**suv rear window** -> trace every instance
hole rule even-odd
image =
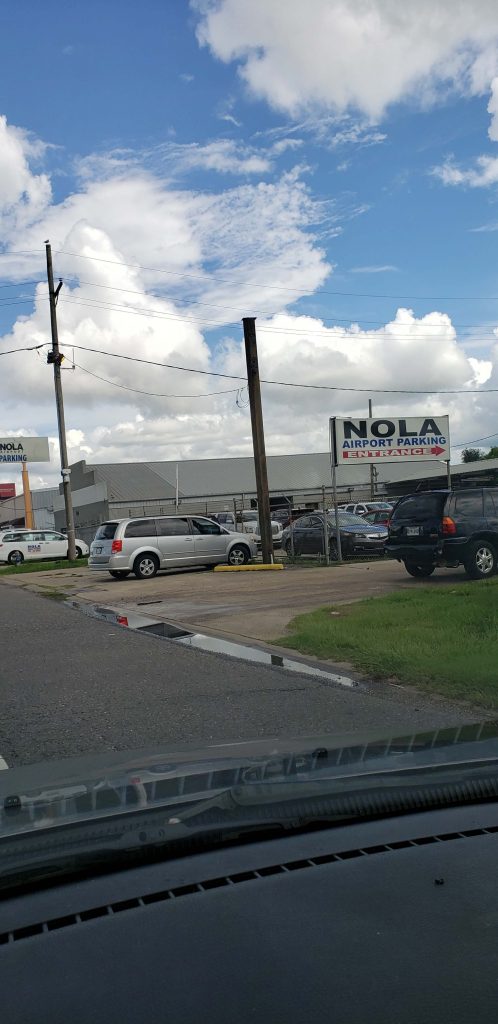
[[[477,517],[482,518],[483,514],[483,493],[479,490],[477,491],[455,494],[454,511],[455,517],[460,518]]]
[[[402,519],[428,519],[432,517],[440,515],[447,496],[443,493],[430,492],[407,496],[397,505],[392,514],[391,521]]]
[[[116,529],[119,523],[115,522],[109,522],[101,525],[98,529],[95,536],[95,540],[102,540],[113,539],[115,535]]]

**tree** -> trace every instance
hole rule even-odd
[[[490,450],[484,457],[484,459],[498,459],[498,446],[493,446]]]
[[[481,460],[483,456],[479,448],[464,448],[461,454],[462,462],[465,463],[469,463]]]

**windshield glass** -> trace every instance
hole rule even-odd
[[[98,528],[95,534],[95,540],[106,540],[113,539],[115,535],[116,529],[118,524],[113,522],[109,522],[104,524]]]
[[[422,519],[427,519],[433,517],[441,513],[446,499],[446,494],[431,493],[427,494],[413,495],[401,500],[394,510],[392,515],[392,519],[410,519],[414,517],[418,517]]]
[[[23,832],[11,863],[50,834],[53,851],[65,826],[99,852],[127,845],[128,827],[142,846],[154,848],[161,829],[189,838],[194,802],[197,825],[241,818],[252,825],[254,807],[296,783],[332,785],[354,763],[363,769],[354,782],[355,801],[372,767],[371,746],[384,743],[387,770],[411,771],[414,755],[451,759],[461,744],[445,732],[482,726],[477,745],[498,712],[498,313],[494,266],[498,229],[498,3],[414,0],[190,0],[182,2],[7,3],[0,45],[0,706],[0,877],[4,837]],[[285,822],[285,831],[313,830],[321,813],[308,788]],[[129,819],[152,811],[151,825],[136,832]],[[365,932],[376,942],[377,920]],[[396,1020],[396,1003],[383,1016]]]

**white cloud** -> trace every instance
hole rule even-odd
[[[182,189],[142,167],[136,154],[122,154],[93,168],[89,160],[78,190],[57,204],[44,199],[37,214],[16,230],[15,249],[40,249],[40,239],[52,238],[56,273],[65,276],[58,308],[60,340],[70,365],[73,345],[116,352],[132,357],[245,376],[240,317],[257,313],[261,374],[264,379],[371,389],[428,389],[436,393],[426,396],[379,395],[374,404],[384,411],[448,411],[460,439],[487,434],[493,410],[492,395],[441,397],[439,389],[466,388],[490,371],[483,363],[492,361],[491,379],[498,374],[496,352],[479,361],[466,358],[448,315],[435,311],[420,319],[403,309],[380,331],[329,327],[317,319],[284,311],[295,301],[320,287],[331,270],[314,232],[336,231],[345,215],[333,202],[318,203],[296,170],[268,182],[244,183],[216,194]],[[150,366],[75,349],[76,370],[63,373],[70,458],[103,461],[201,457],[251,454],[250,411],[237,405],[235,393],[204,396],[240,386],[238,381]],[[369,394],[262,386],[268,453],[326,449],[328,415],[363,412]],[[0,396],[5,430],[21,430],[54,437],[56,430],[52,373],[42,352],[3,357]],[[18,318],[0,348],[49,343],[46,285],[38,284],[33,313]],[[1,260],[0,271],[12,277],[43,268],[44,254]],[[26,175],[36,176],[28,161],[33,141],[19,132],[21,160]],[[38,470],[38,479],[57,484],[59,477],[55,453],[52,465]],[[224,340],[208,345],[206,335],[213,323],[224,325]],[[11,207],[14,221],[24,203],[25,188]],[[80,366],[112,382],[107,384],[83,371]]]
[[[464,185],[475,188],[488,187],[498,183],[498,157],[483,155],[476,159],[474,168],[463,170],[450,161],[434,168],[432,174],[437,177],[446,185]]]
[[[199,13],[198,40],[224,62],[237,61],[242,77],[253,95],[292,115],[315,107],[338,112],[359,111],[372,121],[381,118],[390,104],[415,97],[424,106],[433,103],[450,88],[468,96],[485,93],[497,72],[498,10],[495,0],[475,0],[474,4],[449,0],[417,0],[417,4],[393,0],[374,0],[353,4],[338,0],[314,0],[306,5],[283,0],[213,0],[192,0],[192,5]]]
[[[498,77],[494,77],[491,83],[491,95],[487,109],[491,116],[491,120],[488,132],[490,138],[494,141],[498,141]]]
[[[172,143],[162,149],[163,157],[174,166],[177,174],[185,170],[200,169],[239,175],[266,174],[272,169],[271,161],[266,154],[246,145],[237,143],[229,139],[219,139],[202,145],[198,143],[182,145]],[[229,115],[224,115],[224,119],[235,120]]]
[[[388,272],[393,272],[399,270],[395,265],[387,264],[384,265],[370,265],[359,267],[350,268],[352,273],[369,274],[374,274]]]
[[[228,113],[224,113],[219,115],[219,119],[232,124],[238,128],[242,126],[242,122],[236,119],[232,114]]]
[[[184,83],[189,84],[193,81],[195,77],[192,73],[179,73],[179,77]]]
[[[43,143],[33,138],[26,132],[12,125],[8,125],[6,117],[0,115],[0,236],[4,245],[18,230],[31,223],[43,212],[51,198],[51,189],[49,177],[45,174],[34,174],[30,166],[42,157],[46,148]]]

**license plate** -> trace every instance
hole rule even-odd
[[[95,547],[94,549],[94,553],[97,554],[101,554],[102,550],[102,547]]]
[[[409,536],[419,536],[420,534],[420,527],[418,526],[413,526],[409,527],[406,527],[406,535]]]

